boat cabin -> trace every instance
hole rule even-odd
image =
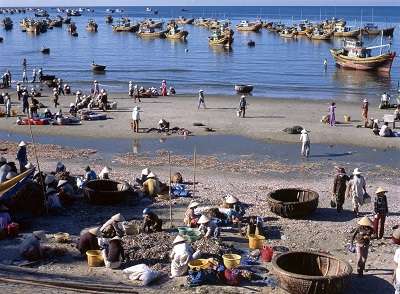
[[[249,26],[249,22],[246,20],[242,20],[239,25],[239,26],[244,27],[248,27]]]
[[[344,49],[347,56],[352,57],[363,58],[367,58],[372,56],[371,51],[373,50],[363,47],[363,43],[362,41],[354,40],[344,40]]]
[[[367,23],[366,25],[365,23],[364,29],[370,30],[374,29],[378,29],[378,26],[373,23]]]

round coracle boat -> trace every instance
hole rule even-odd
[[[83,188],[84,195],[89,201],[90,203],[94,204],[109,205],[118,203],[124,200],[128,194],[130,189],[128,184],[115,181],[111,180],[94,180],[86,182]]]
[[[301,218],[306,216],[312,213],[317,208],[319,196],[317,192],[311,190],[307,190],[294,188],[289,188],[287,189],[280,189],[270,192],[267,196],[267,201],[271,211],[274,213],[287,218]]]
[[[336,294],[343,293],[352,272],[352,266],[347,262],[328,254],[318,252],[298,251],[296,252],[288,252],[275,256],[272,261],[273,270],[279,282],[280,287],[292,294]]]

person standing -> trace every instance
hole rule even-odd
[[[382,239],[384,234],[384,228],[386,217],[388,213],[388,208],[387,199],[385,194],[387,191],[381,187],[380,187],[375,191],[376,197],[374,203],[374,214],[375,212],[374,221],[374,228],[375,234],[378,239]],[[378,229],[379,226],[379,231]]]
[[[368,123],[368,113],[369,103],[367,99],[365,99],[363,100],[362,109],[362,115],[364,122],[364,127],[367,127]]]
[[[134,132],[139,133],[139,122],[141,121],[140,116],[140,108],[137,106],[136,105],[133,109],[132,113],[133,127]]]
[[[366,193],[366,182],[359,169],[357,167],[353,172],[353,176],[351,180],[349,182],[349,186],[348,190],[350,195],[352,199],[353,209],[354,212],[356,217],[360,216],[359,215],[359,206],[364,204],[364,197]]]
[[[22,94],[22,105],[24,115],[26,110],[27,114],[29,110],[29,100],[28,102],[29,97],[28,93],[25,89]]]
[[[63,96],[65,96],[64,88],[63,86],[63,82],[61,78],[60,77],[57,81],[57,90],[59,95],[61,95],[62,92]]]
[[[27,62],[26,58],[23,58],[22,64],[23,70],[24,71],[26,71],[27,67]]]
[[[20,82],[17,82],[16,89],[16,90],[18,101],[20,101],[21,97],[21,90],[22,92]]]
[[[393,281],[395,290],[395,294],[400,294],[400,247],[396,249],[394,257],[394,261],[396,264],[396,268],[394,274]]]
[[[163,96],[167,96],[167,87],[166,80],[164,80],[162,81],[161,90],[161,95]]]
[[[100,92],[99,84],[97,80],[94,81],[93,93],[94,95],[98,95]]]
[[[7,94],[9,93],[5,93],[4,101],[6,108],[6,117],[11,117],[11,99],[9,95]]]
[[[351,243],[353,245],[355,240],[356,251],[357,255],[357,271],[359,276],[363,276],[364,271],[366,262],[368,256],[368,252],[370,241],[372,237],[373,231],[372,227],[373,225],[371,220],[367,217],[363,217],[358,223],[359,227],[355,231],[352,238]]]
[[[335,111],[336,113],[336,106],[335,102],[332,102],[330,106],[329,107],[329,120],[330,126],[335,126],[336,122]]]
[[[24,69],[22,73],[22,82],[24,83],[28,83],[27,72],[26,74],[26,69]]]
[[[133,90],[134,101],[136,104],[136,99],[138,99],[138,102],[141,102],[140,95],[139,91],[138,86],[139,85],[135,84]]]
[[[301,155],[306,157],[308,158],[310,154],[310,137],[308,133],[304,128],[301,132],[300,140],[302,143]]]
[[[240,114],[242,118],[245,118],[245,115],[247,104],[246,96],[242,95],[240,100],[239,105]]]
[[[9,87],[11,87],[12,81],[12,75],[9,69],[7,69],[7,72],[6,70],[8,77],[8,83]]]
[[[347,181],[349,181],[349,178],[346,173],[344,168],[342,167],[336,167],[337,174],[335,175],[333,187],[333,195],[334,199],[335,199],[337,212],[341,212],[343,209],[343,204],[344,204],[347,185]]]
[[[28,162],[27,154],[26,143],[23,141],[21,141],[18,146],[19,147],[16,158],[19,162],[20,169],[20,173],[24,172],[26,169],[25,165],[26,166]]]
[[[32,72],[32,83],[35,83],[36,81],[37,75],[35,67]]]
[[[38,74],[39,82],[41,82],[43,77],[43,71],[41,66],[38,71]]]
[[[58,90],[57,88],[53,88],[53,97],[54,107],[57,108],[59,104],[58,102],[59,96]]]
[[[327,71],[328,62],[326,58],[325,57],[323,62],[324,68],[324,70]]]
[[[198,110],[199,110],[201,105],[203,105],[204,109],[206,109],[205,99],[204,95],[204,91],[203,90],[199,90],[198,105]]]
[[[128,94],[132,99],[134,95],[134,93],[133,88],[134,90],[133,82],[131,81],[129,81],[128,90]]]

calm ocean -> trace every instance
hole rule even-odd
[[[265,30],[259,33],[236,33],[232,51],[216,50],[208,46],[207,38],[210,34],[209,30],[189,25],[184,28],[190,32],[186,43],[163,40],[143,40],[130,33],[113,33],[110,25],[105,24],[106,7],[96,7],[94,13],[86,12],[80,17],[72,18],[78,27],[79,37],[74,39],[67,32],[66,27],[56,28],[38,36],[34,36],[21,32],[19,22],[22,18],[33,15],[32,13],[13,15],[14,27],[12,31],[7,32],[0,28],[0,36],[4,37],[4,42],[0,46],[0,72],[10,68],[15,78],[21,79],[21,58],[27,58],[30,76],[32,67],[43,67],[45,73],[54,74],[71,84],[75,88],[89,88],[92,80],[97,79],[106,88],[111,91],[126,91],[128,81],[132,80],[143,86],[159,86],[162,79],[166,79],[169,84],[175,86],[178,93],[194,93],[201,87],[207,93],[220,94],[233,94],[233,84],[238,83],[249,83],[255,86],[254,95],[276,97],[349,100],[358,101],[363,97],[379,100],[378,95],[384,91],[395,91],[400,78],[398,57],[394,63],[390,76],[380,76],[374,73],[369,73],[343,70],[336,68],[329,52],[329,48],[340,46],[340,40],[329,42],[312,42],[305,38],[294,40],[285,40],[276,35]],[[352,25],[374,21],[382,25],[400,25],[400,7],[151,7],[159,11],[158,17],[145,12],[145,7],[120,7],[125,12],[114,14],[114,19],[123,16],[134,18],[135,22],[146,17],[166,19],[179,16],[194,17],[212,17],[231,20],[235,24],[244,19],[254,19],[258,17],[270,21],[281,21],[289,24],[302,19],[317,20],[331,17],[344,18]],[[91,61],[107,65],[107,72],[102,75],[93,75],[90,66]],[[94,18],[99,25],[99,33],[89,33],[84,29],[89,18]],[[396,27],[392,50],[400,54],[399,28]],[[366,44],[376,45],[380,44],[380,38],[365,38]],[[51,55],[43,55],[39,51],[43,45],[51,48]],[[249,48],[245,44],[250,38],[256,42],[255,48]],[[329,59],[328,71],[324,71],[323,58]],[[49,8],[49,13],[53,17],[58,14],[56,10]]]

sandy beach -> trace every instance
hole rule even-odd
[[[239,102],[240,96],[206,96],[207,109],[197,110],[197,96],[183,96],[144,98],[141,103],[136,103],[126,94],[109,94],[109,101],[116,101],[119,109],[107,111],[108,119],[104,121],[82,121],[82,125],[76,126],[41,126],[33,127],[35,134],[73,136],[95,138],[149,138],[163,136],[157,133],[145,133],[147,128],[156,128],[159,120],[163,118],[170,122],[171,127],[187,128],[195,135],[208,135],[212,134],[225,135],[239,135],[255,139],[282,142],[299,143],[299,136],[286,134],[283,129],[297,125],[304,127],[309,130],[312,143],[352,145],[383,149],[388,148],[400,148],[400,138],[382,138],[373,134],[371,129],[360,128],[356,127],[362,125],[361,118],[361,104],[346,102],[338,102],[336,116],[338,123],[336,127],[330,127],[320,122],[322,116],[327,114],[329,102],[325,100],[307,100],[279,99],[256,97],[248,97],[248,105],[246,118],[238,118],[236,114]],[[19,133],[28,133],[28,126],[19,126],[15,124],[16,118],[5,119],[1,118],[0,130]],[[141,116],[141,132],[136,134],[130,129],[131,111],[135,105],[139,105],[142,111]],[[384,114],[393,113],[393,110],[378,110],[378,102],[371,102],[369,116],[382,120]],[[75,96],[60,96],[60,102],[64,113],[68,112],[69,104],[75,101]],[[39,100],[53,111],[51,98],[44,93]],[[195,122],[204,124],[207,128],[212,128],[216,132],[206,132],[203,127],[192,126]],[[13,107],[21,111],[17,100],[13,92]],[[351,123],[344,123],[344,114],[351,117]]]

